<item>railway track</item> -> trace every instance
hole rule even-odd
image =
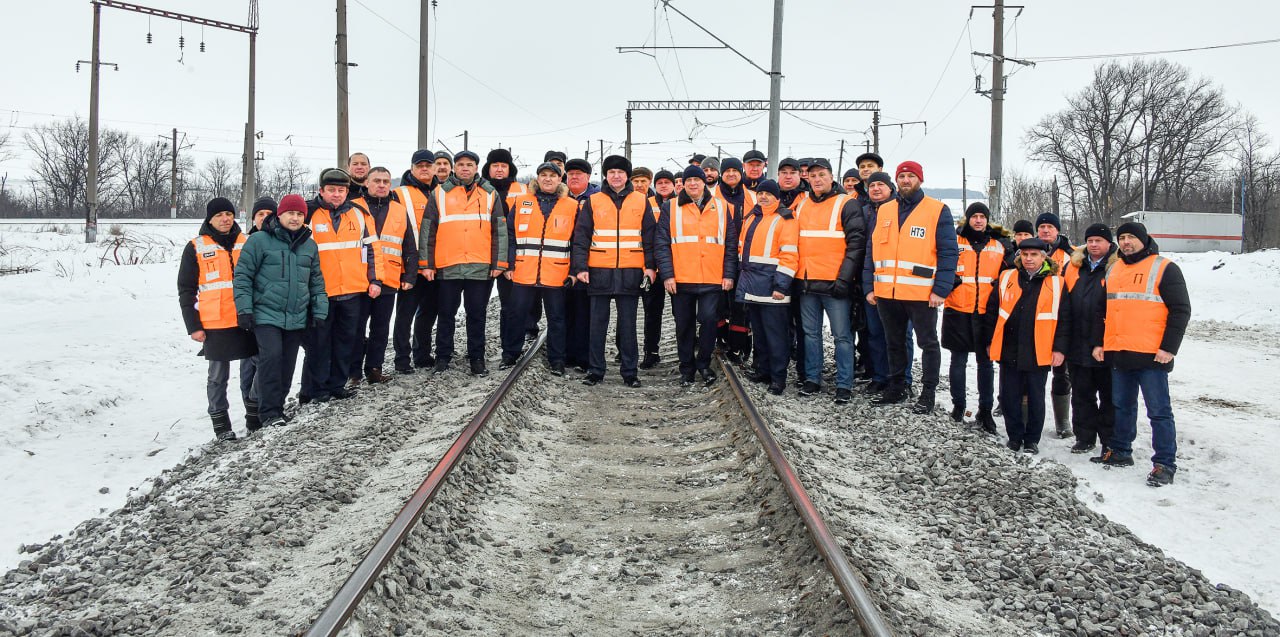
[[[540,354],[541,338],[489,397],[311,626],[308,635],[367,634],[443,634],[475,629],[487,634],[693,635],[698,634],[891,634],[873,599],[835,541],[731,366],[720,362],[724,379],[710,387],[680,388],[670,373],[637,389],[625,388],[614,376],[591,390],[570,379],[552,377],[535,359]]]

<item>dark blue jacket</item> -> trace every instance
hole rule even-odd
[[[937,262],[932,293],[945,299],[954,287],[955,275],[959,252],[954,220],[948,206],[944,204],[938,219],[935,235]],[[867,240],[862,277],[864,295],[873,291],[874,264],[872,238],[878,223],[878,206],[869,210],[864,207],[864,212],[871,212],[867,229]],[[925,196],[923,190],[918,190],[909,197],[897,196],[899,216],[898,221],[900,225],[905,223],[906,219]]]
[[[748,296],[770,298],[774,291],[789,295],[793,281],[793,276],[779,271],[776,264],[752,262],[748,259],[741,259],[739,273],[735,291],[735,301],[742,303],[767,303],[745,298]],[[741,254],[750,255],[757,228],[766,231],[767,227],[761,229],[760,224],[765,216],[761,206],[757,205],[744,216],[744,226],[739,238],[742,244]],[[793,219],[794,215],[790,209],[779,206],[777,214],[787,220]],[[770,301],[780,304],[784,301]]]

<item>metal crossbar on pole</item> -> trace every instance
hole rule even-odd
[[[627,110],[675,111],[680,110],[723,110],[742,111],[769,110],[769,101],[765,100],[637,100],[627,102]],[[780,104],[780,110],[789,111],[879,111],[879,100],[782,100]]]

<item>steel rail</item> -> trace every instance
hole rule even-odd
[[[816,547],[823,558],[864,634],[870,637],[892,637],[893,633],[884,621],[872,598],[825,523],[762,416],[754,405],[732,365],[726,362],[722,356],[717,356],[727,381],[742,407],[754,431]]]
[[[337,592],[306,633],[308,637],[333,637],[344,627],[362,599],[416,524],[424,511],[512,387],[529,365],[546,340],[546,330],[542,330],[538,338],[471,420],[426,478],[413,494],[370,550]]]

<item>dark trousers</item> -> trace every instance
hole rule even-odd
[[[798,285],[792,287],[791,303],[789,309],[790,316],[788,341],[791,353],[791,358],[795,361],[797,378],[800,382],[806,380],[805,338],[803,329],[802,296]]]
[[[674,318],[680,371],[684,374],[690,374],[696,370],[709,369],[717,333],[717,306],[722,291],[712,290],[703,293],[679,292],[671,297],[671,307]]]
[[[361,311],[358,322],[359,337],[349,370],[350,378],[359,378],[363,372],[373,369],[380,369],[384,366],[393,313],[397,304],[397,291],[385,288],[376,300],[365,295],[361,295]]]
[[[1014,442],[1039,444],[1045,420],[1045,393],[1048,371],[1043,369],[1031,371],[1020,371],[1015,364],[1000,364],[1000,400],[1006,431],[1010,441]],[[1022,402],[1026,399],[1026,422],[1023,421]]]
[[[304,339],[304,330],[283,330],[275,326],[257,325],[253,330],[258,345],[257,368],[255,378],[259,408],[259,418],[264,423],[283,416],[283,409],[286,397],[291,386],[299,348]]]
[[[789,355],[789,327],[790,311],[786,304],[777,304],[751,303],[746,305],[749,315],[749,320],[754,329],[753,365],[756,370],[769,375],[771,385],[779,386],[785,385]]]
[[[858,377],[870,378],[873,373],[873,364],[870,359],[871,355],[871,350],[869,341],[870,335],[867,318],[865,295],[859,295],[851,299],[851,324],[854,330],[856,357],[855,371]]]
[[[664,288],[659,284],[654,284],[650,289],[642,294],[643,307],[645,312],[644,323],[644,341],[643,350],[645,354],[658,354],[660,345],[665,301],[667,294]]]
[[[941,351],[937,332],[938,308],[929,308],[927,301],[904,301],[877,297],[876,304],[884,331],[890,372],[889,385],[893,388],[904,388],[908,386],[907,380],[911,354],[908,350],[908,331],[913,329],[916,340],[922,352],[922,390],[935,391],[940,377]]]
[[[1065,396],[1071,394],[1071,378],[1070,378],[1067,365],[1063,364],[1052,368],[1051,394],[1056,395]]]
[[[1100,441],[1103,445],[1107,445],[1112,437],[1115,421],[1115,408],[1113,400],[1111,369],[1107,367],[1097,367],[1071,364],[1069,373],[1071,380],[1071,416],[1074,433],[1078,443],[1093,444]]]
[[[431,356],[433,347],[432,336],[438,313],[438,284],[419,275],[412,289],[400,291],[397,296],[393,329],[393,342],[395,353],[394,364],[398,367],[407,367],[412,364],[426,366]]]
[[[991,410],[994,402],[994,363],[989,359],[984,347],[973,353],[977,367],[977,379],[979,398],[978,404],[979,410]],[[949,378],[950,390],[953,406],[958,406],[962,408],[966,405],[966,371],[969,352],[952,350],[950,359]]]
[[[304,366],[301,391],[303,396],[313,399],[340,393],[346,384],[353,353],[359,344],[359,322],[361,302],[360,296],[354,296],[339,301],[334,297],[329,297],[329,313],[327,319],[306,329]]]
[[[566,335],[564,299],[566,291],[562,288],[541,288],[529,285],[515,284],[510,294],[508,303],[516,317],[531,316],[531,311],[535,305],[544,305],[546,309],[548,328],[546,347],[548,361],[553,365],[564,364]],[[509,321],[502,324],[502,353],[504,357],[517,358],[522,352],[528,325],[521,321]]]
[[[485,353],[485,332],[487,316],[487,307],[493,284],[493,279],[477,280],[467,280],[451,279],[438,281],[440,295],[438,322],[436,333],[436,355],[438,361],[450,361],[454,353],[454,334],[456,327],[456,315],[459,308],[463,308],[466,316],[467,354],[469,360],[483,360]]]
[[[1136,439],[1138,408],[1137,404],[1139,391],[1143,397],[1152,431],[1152,462],[1176,469],[1176,429],[1168,386],[1168,372],[1160,369],[1148,368],[1144,369],[1112,369],[1113,398],[1116,414],[1115,424],[1109,447],[1121,454],[1132,454],[1132,443]]]
[[[566,345],[566,362],[571,365],[587,367],[589,358],[591,319],[591,299],[586,292],[586,284],[578,284],[565,289]]]
[[[620,369],[623,379],[637,377],[638,353],[636,324],[639,297],[635,295],[590,295],[590,328],[589,332],[590,344],[588,359],[589,373],[603,377],[606,371],[605,358],[605,345],[611,310],[610,301],[616,304],[618,314],[616,324],[616,342],[621,356]]]

